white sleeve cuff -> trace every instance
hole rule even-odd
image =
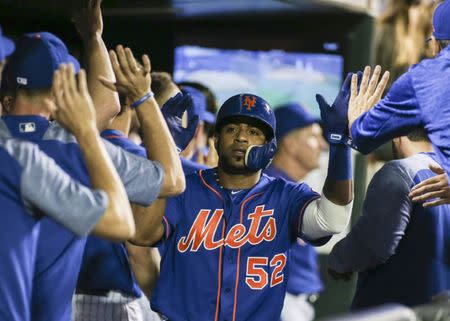
[[[307,239],[314,240],[340,233],[346,228],[350,220],[353,202],[343,206],[335,204],[326,198],[324,194],[322,193],[321,197],[311,202],[306,208],[302,219],[301,232]]]

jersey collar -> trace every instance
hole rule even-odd
[[[230,198],[229,191],[223,188],[217,181],[217,168],[209,169],[198,171],[203,184],[213,193],[219,198],[224,201]],[[266,175],[263,174],[258,182],[252,188],[244,190],[237,194],[239,199],[243,198],[247,198],[257,193],[261,192],[265,187],[269,181]]]
[[[10,132],[11,136],[21,138],[27,140],[41,140],[51,123],[47,118],[41,116],[33,115],[6,115],[2,116],[2,120],[6,125]]]

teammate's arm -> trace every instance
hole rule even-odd
[[[143,55],[143,67],[138,66],[134,57],[130,49],[118,45],[115,51],[110,51],[110,58],[117,81],[116,84],[101,76],[101,80],[104,85],[112,90],[117,90],[139,105],[135,108],[141,125],[143,133],[143,139],[148,158],[159,162],[164,169],[164,178],[160,193],[160,197],[167,197],[177,195],[184,191],[185,185],[184,175],[181,164],[174,141],[167,127],[158,105],[151,92],[150,61],[147,55]]]
[[[369,109],[371,103],[362,90],[363,86],[358,91],[357,80],[352,78],[351,97],[348,110],[349,114],[349,129],[352,140],[353,147],[362,153],[366,154],[393,138],[406,135],[413,129],[421,124],[421,120],[419,106],[412,83],[412,81],[409,71],[396,80],[385,97],[376,104],[373,108]],[[363,111],[368,109],[368,111],[359,116],[358,110]]]
[[[139,285],[140,289],[144,292],[147,297],[151,296],[152,289],[153,289],[159,276],[159,272],[160,256],[157,248],[135,246],[128,242],[126,242],[126,246],[128,254],[130,265],[132,269],[137,282]]]
[[[46,102],[56,120],[73,133],[77,139],[84,157],[93,187],[105,191],[108,196],[108,206],[104,214],[94,228],[94,234],[112,239],[129,239],[135,234],[135,228],[133,218],[125,190],[100,138],[96,125],[95,110],[87,88],[85,72],[81,70],[78,76],[78,84],[75,78],[72,65],[62,65],[55,73],[52,90],[57,104],[48,100]],[[71,205],[76,207],[76,203]]]
[[[406,170],[399,166],[396,161],[385,165],[373,178],[368,188],[366,198],[364,202],[363,213],[347,236],[335,245],[329,257],[329,266],[332,271],[342,273],[367,270],[383,263],[396,252],[396,249],[404,234],[410,219],[411,212],[413,205],[408,195],[412,181]]]
[[[450,204],[450,190],[448,178],[446,172],[440,167],[432,164],[428,167],[437,175],[421,182],[413,187],[409,196],[414,203],[418,203],[423,202],[423,207],[432,207],[441,205],[446,204]]]
[[[76,28],[83,42],[85,59],[87,66],[87,74],[88,88],[95,106],[97,115],[97,126],[100,131],[104,130],[117,113],[120,111],[120,104],[117,92],[111,91],[104,87],[98,78],[102,76],[114,82],[115,76],[112,68],[107,49],[102,38],[103,26],[101,7],[101,0],[88,0],[86,8],[81,9],[73,18]]]
[[[161,198],[152,203],[149,207],[136,206],[132,204],[132,208],[137,227],[135,235],[130,241],[133,244],[139,246],[151,246],[158,242],[163,238],[164,234],[168,227],[163,225],[163,218],[165,213],[167,201],[166,199]]]

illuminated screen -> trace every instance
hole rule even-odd
[[[322,94],[328,102],[332,103],[340,87],[343,71],[343,56],[333,54],[284,52],[280,50],[264,51],[230,50],[208,48],[189,46],[179,46],[175,52],[175,59],[174,78],[175,82],[188,81],[199,82],[209,87],[216,96],[220,105],[230,96],[240,93],[252,93],[260,96],[267,100],[274,108],[284,103],[293,102],[301,103],[313,113],[319,116],[319,111],[315,98],[316,93]]]

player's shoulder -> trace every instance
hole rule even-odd
[[[376,176],[382,180],[386,182],[391,181],[395,182],[396,179],[401,178],[407,183],[411,183],[412,184],[417,173],[423,170],[429,170],[429,164],[437,164],[433,158],[431,153],[419,153],[409,157],[401,159],[389,161],[377,172]]]
[[[39,157],[40,151],[37,145],[17,138],[7,137],[0,137],[0,147],[8,154],[15,159],[21,163],[25,163],[28,159],[29,160],[35,159]]]
[[[24,168],[32,168],[36,169],[49,170],[54,166],[54,161],[41,151],[38,145],[16,138],[0,138],[0,149],[2,150]]]
[[[45,133],[43,137],[44,141],[48,140],[52,140],[67,144],[72,143],[77,143],[75,136],[68,131],[55,121],[53,121]]]

